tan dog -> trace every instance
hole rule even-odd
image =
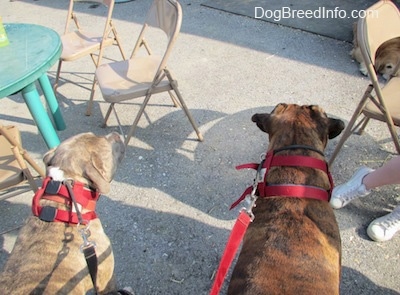
[[[375,67],[378,73],[379,73],[387,80],[394,76],[400,76],[400,37],[397,37],[386,42],[381,45],[376,52]]]
[[[339,229],[332,209],[327,201],[312,199],[307,196],[297,197],[272,195],[257,199],[254,211],[255,219],[249,226],[243,240],[243,245],[231,278],[227,294],[247,294],[256,295],[260,294],[293,295],[308,294],[306,295],[339,294],[339,288],[341,261],[341,245]],[[319,106],[306,106],[278,104],[271,114],[256,114],[251,118],[261,130],[269,134],[268,152],[276,151],[275,157],[305,156],[314,158],[325,165],[324,157],[321,153],[325,148],[329,139],[336,137],[344,128],[343,121],[329,118]],[[307,189],[312,188],[329,196],[330,182],[327,174],[320,170],[295,164],[295,166],[271,166],[265,177],[265,187],[294,186]]]
[[[377,72],[382,75],[384,79],[388,80],[394,76],[400,76],[400,37],[398,37],[385,42],[378,48],[376,53],[375,60],[375,68]],[[363,59],[360,47],[358,46],[357,35],[357,23],[353,23],[353,48],[350,52],[351,57],[360,64],[359,69],[362,74],[366,76],[368,75],[367,69]]]
[[[65,194],[68,190],[68,186],[60,182],[68,179],[73,180],[72,187],[75,198],[85,219],[89,217],[94,217],[89,223],[90,236],[89,241],[94,242],[98,261],[97,280],[99,294],[115,291],[116,287],[113,275],[114,267],[114,259],[110,242],[103,229],[100,221],[95,214],[96,198],[101,194],[108,193],[110,189],[110,183],[125,152],[125,147],[118,133],[111,133],[106,136],[96,136],[92,133],[84,133],[72,137],[62,143],[55,149],[49,151],[44,158],[48,178],[43,182],[48,184],[42,187],[35,195],[32,210],[37,212],[40,217],[34,216],[29,217],[19,234],[12,252],[0,277],[0,294],[94,294],[94,288],[84,255],[80,250],[83,240],[78,229],[85,226],[55,220],[62,219],[61,212],[66,212],[69,219],[77,218],[75,207],[71,203],[70,197]],[[54,189],[54,184],[59,185],[60,190]],[[88,204],[80,204],[81,198]],[[49,217],[49,212],[58,214]],[[42,221],[50,219],[55,221]]]

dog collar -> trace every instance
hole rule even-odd
[[[298,145],[276,150],[272,150],[267,153],[265,159],[260,164],[254,163],[245,164],[237,166],[236,169],[253,169],[258,170],[259,173],[264,170],[265,172],[264,177],[257,183],[257,190],[259,197],[263,198],[277,196],[287,197],[308,198],[329,201],[333,187],[333,179],[329,171],[327,162],[326,161],[309,156],[295,155],[275,155],[275,153],[285,149],[296,148],[308,148],[321,154],[322,153],[314,148],[309,148],[306,146],[296,146]],[[271,167],[276,167],[279,166],[291,166],[312,168],[321,170],[327,174],[330,184],[329,190],[318,187],[304,185],[290,184],[269,185],[266,181],[268,173]],[[248,195],[252,192],[253,188],[251,185],[245,191],[238,200],[233,203],[230,208],[231,209],[238,205]]]
[[[32,210],[33,214],[41,219],[41,220],[49,222],[55,221],[56,222],[62,222],[72,224],[78,224],[79,221],[77,213],[72,211],[73,206],[70,194],[64,182],[56,181],[50,177],[46,177],[43,181],[42,187],[34,194],[32,202]],[[84,221],[88,221],[97,218],[97,214],[95,212],[96,202],[100,196],[99,192],[89,189],[82,183],[73,181],[72,192],[73,192],[77,203],[84,209],[89,210],[89,212],[81,214]],[[38,202],[42,199],[46,199],[69,206],[72,210],[64,210],[49,206],[40,206]]]

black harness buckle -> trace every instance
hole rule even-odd
[[[54,221],[56,216],[57,210],[57,208],[49,206],[44,206],[41,211],[39,217],[42,221],[49,222],[50,222]]]

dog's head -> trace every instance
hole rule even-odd
[[[45,154],[43,160],[46,166],[46,170],[47,176],[51,176],[55,180],[61,181],[65,179],[71,179],[88,185],[96,189],[103,194],[109,193],[110,187],[110,183],[113,178],[117,168],[122,159],[125,152],[125,146],[119,134],[115,132],[109,134],[105,136],[97,136],[90,132],[76,135],[64,141],[57,147],[51,150]]]
[[[379,47],[376,53],[375,60],[375,67],[376,71],[380,74],[388,81],[392,76],[398,76],[400,70],[398,65],[400,62],[400,37],[398,37],[385,42]]]
[[[311,146],[323,151],[327,144],[328,140],[338,136],[344,128],[344,124],[342,120],[327,117],[323,109],[315,105],[306,105],[300,106],[296,104],[286,104],[282,103],[277,105],[271,113],[256,114],[252,116],[252,121],[256,123],[261,130],[269,134],[269,150],[291,145],[306,145]]]

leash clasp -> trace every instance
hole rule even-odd
[[[261,157],[261,162],[258,167],[256,175],[254,181],[253,180],[252,190],[250,194],[246,196],[245,201],[247,202],[247,206],[243,207],[240,211],[245,211],[249,216],[251,220],[251,222],[253,221],[255,217],[252,211],[255,206],[256,208],[256,199],[257,201],[258,197],[256,194],[258,186],[258,184],[264,181],[264,176],[266,172],[266,170],[263,166],[266,158],[266,154],[262,154]]]
[[[252,194],[247,196],[245,200],[246,200],[248,206],[242,207],[241,211],[245,211],[249,216],[251,220],[252,221],[253,221],[255,217],[253,211],[252,213],[252,209],[257,205],[255,203],[258,197],[252,193]]]
[[[255,217],[252,211],[253,209],[256,205],[256,199],[257,201],[258,197],[256,194],[259,182],[263,182],[262,167],[263,167],[264,159],[262,159],[262,161],[258,167],[256,176],[253,182],[252,192],[248,196],[247,194],[245,201],[247,202],[247,206],[243,207],[240,211],[245,211],[249,216],[251,220],[252,221],[253,221]]]
[[[88,239],[91,235],[90,228],[89,230],[90,225],[89,221],[85,220],[84,220],[82,224],[84,224],[86,225],[82,228],[79,228],[79,227],[81,224],[81,223],[78,223],[78,228],[79,233],[80,233],[83,240],[83,242],[80,246],[80,250],[83,254],[84,249],[91,247],[96,247],[96,243]]]

